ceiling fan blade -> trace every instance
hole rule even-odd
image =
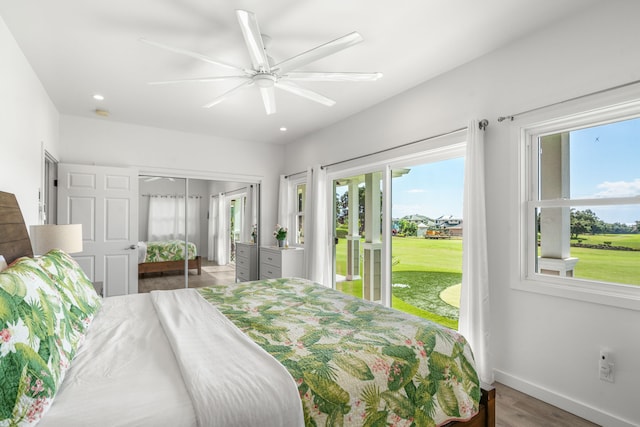
[[[139,40],[147,44],[177,53],[201,60],[205,62],[220,66],[238,71],[246,72],[245,70],[239,67],[229,64],[222,62],[199,53],[179,48],[177,48],[166,45],[146,39],[140,38]]]
[[[362,36],[356,32],[351,33],[331,41],[276,64],[273,68],[277,68],[280,74],[285,74],[287,71],[295,69],[308,64],[354,45],[363,41]]]
[[[199,82],[206,82],[221,81],[235,79],[250,79],[250,76],[216,76],[214,77],[205,77],[199,78],[183,79],[162,81],[148,82],[149,85],[159,85],[180,83]]]
[[[282,76],[283,78],[301,81],[375,81],[382,77],[382,73],[370,73],[348,72],[289,72]]]
[[[264,104],[265,108],[266,114],[269,115],[276,113],[275,93],[274,92],[273,86],[269,87],[260,87],[260,90]]]
[[[243,34],[244,39],[248,49],[254,69],[262,71],[269,72],[270,68],[269,60],[265,51],[264,43],[259,28],[256,16],[252,13],[244,10],[236,10],[237,17]]]
[[[316,92],[299,86],[291,82],[285,81],[278,81],[275,86],[281,89],[327,106],[331,106],[335,105],[335,101],[320,94]]]
[[[226,99],[234,92],[244,87],[252,84],[253,82],[252,80],[248,80],[233,88],[219,96],[209,103],[203,106],[203,108],[210,108],[220,103]]]

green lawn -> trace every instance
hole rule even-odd
[[[409,287],[392,287],[392,306],[399,310],[432,320],[457,330],[458,310],[440,299],[439,295],[442,290],[461,282],[462,258],[462,240],[457,239],[443,240],[435,240],[407,237],[392,237],[392,255],[394,262],[392,270],[392,284],[407,284]],[[575,278],[640,285],[640,251],[622,251],[572,247],[570,255],[579,258],[574,273]],[[614,246],[626,246],[640,250],[640,234],[581,236],[583,244],[602,244],[609,241]],[[337,274],[346,275],[346,239],[340,239],[336,248]],[[362,281],[356,281],[339,283],[336,287],[344,292],[362,298]]]
[[[601,234],[597,235],[579,235],[577,239],[572,239],[570,243],[578,243],[579,240],[583,244],[590,244],[594,245],[603,244],[610,241],[612,246],[623,246],[635,249],[640,249],[640,234]]]
[[[462,240],[433,240],[421,238],[403,237],[394,237],[392,241],[392,256],[397,263],[392,267],[392,283],[409,284],[409,288],[392,287],[392,307],[405,312],[429,319],[457,330],[458,310],[439,299],[438,295],[445,288],[460,283],[462,263]],[[346,251],[347,245],[345,239],[340,239],[336,249],[336,273],[342,275],[346,275]],[[361,280],[336,284],[338,288],[344,292],[362,298],[362,284]]]
[[[640,251],[630,251],[608,250],[571,247],[571,256],[579,258],[574,270],[574,277],[584,279],[636,285],[640,285]]]

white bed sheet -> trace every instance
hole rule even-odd
[[[173,426],[196,426],[195,413],[174,354],[158,319],[152,302],[148,294],[105,298],[101,311],[97,314],[88,331],[85,341],[72,363],[50,409],[38,425],[40,427],[66,427]]]

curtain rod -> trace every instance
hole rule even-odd
[[[285,179],[288,179],[293,176],[298,175],[304,174],[308,171],[300,171],[298,172],[292,173],[284,176]]]
[[[400,145],[384,149],[371,153],[358,156],[332,163],[320,166],[323,169],[340,164],[372,156],[395,150],[416,144],[435,139],[443,137],[468,129],[468,127],[466,126],[461,128],[440,134],[405,143]],[[480,130],[485,130],[489,123],[488,119],[483,119],[478,123]]]
[[[500,122],[507,120],[509,121],[513,121],[515,117],[537,111],[542,109],[551,107],[574,101],[584,98],[597,95],[608,92],[634,85],[640,83],[640,80],[637,80],[607,88],[568,99],[556,102],[548,105],[537,107],[511,115],[497,117],[497,121]]]
[[[239,192],[246,189],[247,188],[246,186],[234,190],[230,190],[225,192],[220,193],[223,195],[231,194],[232,193]],[[253,188],[253,185],[248,186],[251,188]],[[213,196],[215,196],[214,194]]]
[[[455,130],[432,136],[409,142],[401,145],[358,156],[321,166],[322,169],[344,163],[368,157],[413,145],[419,143],[446,136],[468,129],[466,126]],[[489,124],[488,119],[483,119],[478,122],[479,129],[485,130]],[[295,175],[306,173],[306,171],[303,171],[285,175],[285,179]]]

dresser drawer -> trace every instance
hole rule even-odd
[[[251,261],[248,257],[237,257],[236,260],[236,268],[239,269],[244,269],[249,270]]]
[[[237,268],[236,271],[236,280],[241,282],[253,280],[253,278],[251,277],[249,269],[243,269]]]
[[[281,265],[282,255],[280,250],[261,250],[261,263],[270,265],[275,267],[279,269]]]
[[[249,258],[252,251],[251,250],[251,246],[244,244],[236,244],[236,257],[239,258]]]
[[[260,278],[264,279],[281,278],[281,266],[275,266],[266,262],[262,261],[260,269]]]

